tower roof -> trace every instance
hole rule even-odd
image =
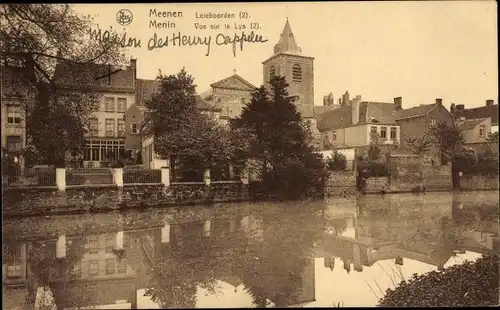
[[[289,22],[287,17],[287,20],[284,28],[281,34],[279,42],[275,45],[274,50],[274,54],[280,53],[301,54],[301,50],[298,46],[296,42]]]

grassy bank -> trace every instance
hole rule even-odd
[[[498,255],[487,255],[474,262],[468,262],[448,268],[441,272],[434,271],[430,273],[419,276],[415,275],[408,281],[402,281],[396,289],[388,289],[384,298],[379,301],[378,307],[456,307],[479,306],[494,306],[499,304],[499,276]]]

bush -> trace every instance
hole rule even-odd
[[[335,150],[330,157],[328,157],[326,161],[326,165],[328,170],[333,171],[345,170],[347,165],[347,161],[345,155]]]
[[[458,265],[448,268],[441,272],[434,271],[424,275],[417,276],[415,273],[409,281],[402,281],[398,287],[393,290],[388,289],[385,297],[380,300],[378,306],[381,307],[457,307],[480,306],[491,306],[498,305],[499,297],[499,282],[498,255],[489,254],[479,259],[474,263],[469,261],[461,265]]]

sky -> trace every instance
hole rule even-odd
[[[256,86],[263,84],[262,62],[270,57],[288,18],[296,40],[304,55],[314,57],[314,105],[323,105],[322,97],[332,92],[336,101],[347,89],[351,96],[361,95],[363,100],[392,102],[394,97],[403,97],[403,108],[433,103],[436,98],[442,98],[446,108],[452,102],[470,107],[483,106],[488,98],[498,103],[497,10],[495,1],[428,1],[412,2],[403,2],[239,3],[171,4],[74,4],[77,13],[94,15],[96,26],[104,30],[111,26],[119,32],[141,40],[141,47],[130,47],[126,56],[137,58],[138,78],[155,79],[159,69],[165,74],[175,74],[183,67],[193,76],[199,94],[209,89],[211,84],[236,73]],[[206,45],[188,46],[171,46],[148,50],[148,41],[156,34],[159,39],[179,32],[185,35],[211,38],[210,54],[206,57],[207,49]],[[266,42],[245,42],[242,52],[237,49],[234,57],[232,45],[215,45],[218,34],[234,37],[244,31],[246,35],[250,34],[252,24],[259,27],[253,31]],[[128,9],[133,15],[132,23],[125,26],[118,25],[116,15],[120,9]],[[196,18],[197,13],[235,13],[236,18]],[[149,15],[153,11],[182,12],[182,17],[161,18]],[[175,22],[175,28],[163,29],[150,28],[150,21]],[[195,29],[195,23],[207,25],[207,29]],[[245,30],[236,30],[234,24],[246,26]],[[211,24],[220,26],[219,30],[210,30]],[[239,19],[240,12],[246,12],[247,18]],[[227,22],[232,29],[224,29]]]

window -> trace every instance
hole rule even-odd
[[[329,142],[328,135],[324,135],[323,138],[323,143],[325,146],[329,145]]]
[[[337,136],[336,131],[333,131],[332,134],[332,140],[335,141],[337,140]]]
[[[381,127],[380,133],[380,137],[383,139],[386,139],[387,137],[387,128],[385,127]]]
[[[292,78],[293,82],[301,82],[302,80],[302,69],[300,65],[296,64],[292,66]]]
[[[372,135],[377,133],[377,127],[375,126],[371,126],[370,128],[370,132]]]
[[[485,125],[480,125],[479,128],[479,134],[480,138],[485,138]]]
[[[115,110],[115,105],[114,98],[112,97],[105,97],[105,111],[108,112],[114,112]]]
[[[430,127],[433,127],[437,125],[437,121],[434,119],[430,119],[429,122]]]
[[[113,119],[107,119],[106,118],[105,123],[106,136],[111,137],[113,137],[115,133],[115,120]]]
[[[396,132],[397,134],[397,128],[395,127],[391,127],[390,130],[390,138],[391,140],[395,140],[397,135]]]
[[[8,265],[7,268],[7,278],[11,279],[20,278],[21,276],[21,265],[19,264],[15,264],[17,265]]]
[[[113,234],[109,234],[105,236],[105,251],[108,253],[112,253],[114,245],[114,236]]]
[[[89,252],[89,253],[94,254],[98,253],[98,236],[94,235],[93,236],[89,236],[87,240],[87,244]]]
[[[12,279],[19,278],[22,276],[21,271],[21,264],[22,260],[21,247],[20,245],[16,245],[12,246],[5,246],[4,251],[4,262],[7,266],[7,273],[6,271],[7,278]]]
[[[127,103],[126,98],[118,98],[117,101],[117,111],[120,112],[125,112],[126,110]]]
[[[89,276],[95,276],[99,275],[98,261],[89,261]]]
[[[122,259],[122,260],[118,262],[118,267],[117,269],[118,273],[123,274],[127,272],[127,264],[126,259]]]
[[[241,98],[241,104],[245,104],[246,100],[245,102],[245,98]]]
[[[20,124],[21,122],[21,118],[20,107],[18,106],[7,106],[7,123],[10,124]]]
[[[113,259],[106,259],[105,262],[105,271],[106,275],[109,275],[114,273],[115,271],[115,260]]]
[[[139,124],[137,123],[131,123],[131,130],[132,134],[139,134]]]
[[[93,118],[91,119],[90,120],[90,135],[93,136],[98,136],[98,120],[97,118]]]
[[[125,121],[122,119],[118,119],[117,128],[119,138],[120,137],[124,137],[125,135]]]
[[[275,77],[276,73],[276,70],[274,65],[273,64],[270,68],[269,75],[270,80]]]
[[[22,148],[21,141],[21,137],[19,136],[7,136],[7,149],[10,151],[20,151]]]

